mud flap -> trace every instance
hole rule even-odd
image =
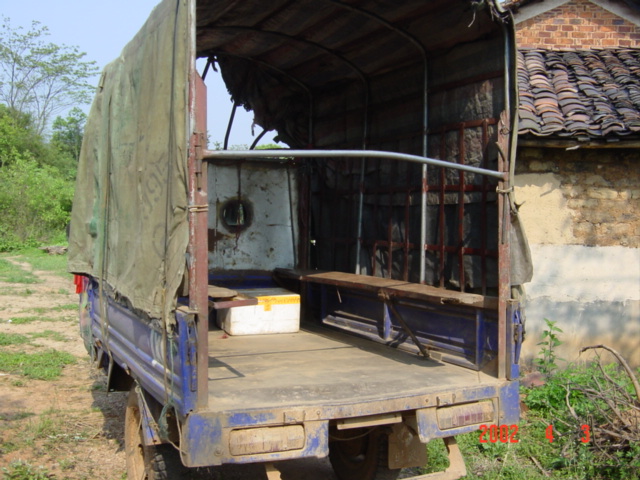
[[[462,477],[466,476],[467,472],[463,457],[460,450],[455,437],[445,437],[443,440],[447,449],[450,464],[446,470],[408,478],[407,480],[456,480]]]
[[[389,448],[388,457],[389,463],[388,467],[392,469],[416,467],[424,466],[428,461],[425,443],[421,443],[417,430],[417,424],[413,425],[408,425],[404,422],[399,424],[393,425],[391,434],[389,435],[388,442]]]

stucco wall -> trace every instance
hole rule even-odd
[[[560,149],[540,149],[524,148],[519,151],[516,179],[516,201],[521,204],[520,211],[531,246],[534,268],[534,279],[527,286],[527,338],[523,351],[525,362],[538,354],[540,337],[545,326],[544,318],[555,321],[564,331],[560,338],[566,343],[558,351],[566,360],[574,360],[581,346],[604,343],[618,350],[636,366],[640,366],[640,215],[640,171],[637,150],[609,149],[567,151]]]

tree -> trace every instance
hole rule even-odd
[[[75,107],[68,112],[67,118],[57,117],[52,124],[52,134],[51,141],[58,149],[62,153],[70,157],[77,163],[78,162],[83,138],[84,127],[87,117],[85,113],[78,107]]]
[[[48,28],[37,21],[32,22],[30,30],[26,31],[21,27],[12,28],[9,17],[2,17],[3,21],[0,30],[0,103],[4,103],[10,110],[30,115],[36,132],[42,135],[54,115],[74,105],[89,103],[94,88],[86,81],[98,72],[95,62],[82,60],[87,55],[76,47],[47,43],[44,38],[49,35]]]
[[[55,152],[44,142],[43,138],[34,131],[30,115],[15,111],[9,108],[4,105],[0,104],[0,168],[11,164],[18,158],[32,158],[37,160],[41,164],[49,164],[54,163]]]

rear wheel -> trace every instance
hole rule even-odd
[[[187,470],[182,464],[177,450],[170,445],[166,444],[148,446],[144,445],[142,429],[142,420],[139,394],[136,391],[135,385],[130,389],[125,415],[125,430],[124,434],[127,471],[127,478],[131,480],[165,480],[182,478]]]
[[[340,480],[396,480],[401,469],[389,469],[388,464],[388,435],[380,429],[353,429],[344,431],[333,430],[330,439],[330,445],[329,458],[335,473]]]

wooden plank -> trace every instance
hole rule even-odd
[[[232,337],[218,331],[209,331],[209,405],[212,411],[237,411],[239,405],[245,410],[281,407],[294,407],[338,405],[342,406],[380,401],[389,402],[391,398],[400,398],[432,392],[441,392],[446,384],[447,389],[467,387],[479,383],[477,372],[427,359],[335,332],[302,330],[298,333]]]
[[[227,300],[217,301],[210,301],[209,304],[210,308],[215,309],[225,309],[237,307],[258,305],[258,298],[248,298],[240,296],[241,297],[235,297],[231,299]]]
[[[213,285],[208,285],[208,297],[217,299],[218,298],[230,298],[234,297],[238,295],[237,291]]]
[[[307,270],[303,269],[279,268],[275,268],[274,272],[276,276],[285,279],[290,279],[299,281],[303,279],[305,276],[319,273],[323,273],[323,271],[314,270],[308,269]]]
[[[356,288],[368,291],[377,291],[384,288],[402,285],[407,285],[405,281],[362,275],[340,272],[323,272],[304,276],[301,280],[315,283],[326,284],[351,288]]]
[[[410,283],[386,288],[383,290],[390,295],[400,298],[409,298],[419,300],[427,301],[431,303],[442,304],[462,305],[486,309],[498,309],[498,298],[468,293],[453,291],[427,285]]]
[[[332,271],[328,272],[322,271],[285,269],[277,269],[276,274],[282,277],[300,281],[350,288],[373,292],[384,292],[393,297],[400,298],[406,298],[438,304],[460,305],[493,310],[498,309],[498,299],[494,297],[450,290],[436,287],[385,278]]]

